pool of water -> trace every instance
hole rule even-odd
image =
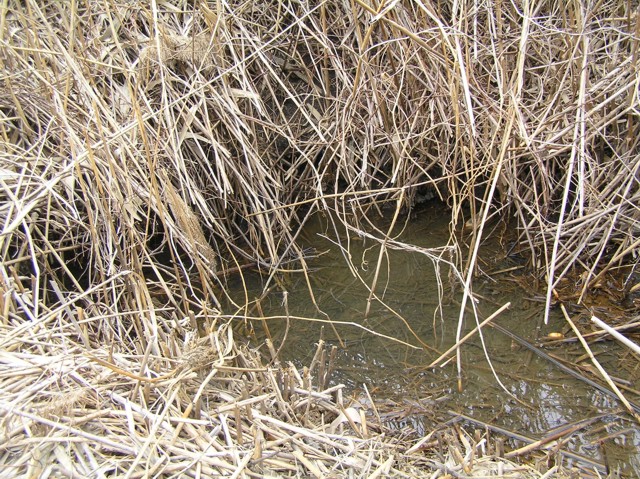
[[[420,208],[408,219],[398,219],[382,255],[380,242],[366,235],[381,236],[391,225],[393,212],[377,218],[371,226],[360,226],[367,234],[347,230],[333,217],[317,213],[305,226],[299,242],[318,255],[308,261],[309,275],[293,274],[276,286],[260,303],[280,359],[303,367],[311,362],[319,339],[338,349],[331,382],[346,384],[356,399],[368,391],[376,401],[386,401],[407,412],[391,418],[399,428],[407,424],[424,433],[454,411],[483,422],[534,438],[544,437],[557,428],[590,417],[603,416],[573,435],[564,448],[620,470],[631,477],[640,477],[640,435],[636,424],[621,412],[619,402],[572,377],[501,332],[485,327],[482,342],[477,335],[461,348],[462,375],[459,379],[455,358],[430,368],[430,364],[455,342],[462,294],[448,262],[455,254],[449,244],[449,212],[436,202]],[[548,325],[543,325],[543,303],[535,298],[535,290],[526,291],[517,284],[524,269],[520,259],[512,253],[499,225],[484,248],[474,286],[478,316],[482,320],[508,302],[512,305],[494,321],[533,344],[553,332],[566,331],[567,325],[558,311],[553,311]],[[638,368],[621,365],[614,342],[594,344],[594,350],[609,373],[629,376],[630,387],[638,389]],[[585,353],[577,344],[541,345],[547,353],[572,363]],[[246,273],[244,280],[254,297],[260,295],[265,278]],[[462,334],[476,326],[469,302]],[[254,325],[260,340],[266,334],[261,322]],[[375,299],[369,291],[375,279]]]

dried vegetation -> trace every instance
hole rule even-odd
[[[375,220],[376,209],[390,204],[399,214],[426,197],[437,196],[451,207],[451,259],[462,273],[474,270],[475,253],[464,259],[457,248],[461,223],[473,222],[472,244],[479,244],[488,216],[516,217],[522,247],[550,288],[573,267],[585,292],[608,269],[635,264],[640,237],[638,199],[638,8],[633,1],[566,2],[304,1],[5,1],[0,8],[2,91],[0,98],[0,413],[2,424],[1,475],[8,477],[148,477],[284,474],[375,476],[413,474],[418,467],[442,471],[417,451],[400,460],[409,445],[372,426],[369,433],[328,431],[348,405],[305,373],[267,363],[233,341],[229,320],[246,314],[247,303],[225,312],[225,278],[251,263],[273,278],[279,271],[305,265],[296,237],[307,215],[317,209],[335,208],[350,229]],[[378,232],[382,246],[387,248],[387,232]]]

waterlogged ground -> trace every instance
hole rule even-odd
[[[309,261],[311,285],[318,308],[312,302],[305,276],[293,274],[260,303],[266,316],[282,317],[268,320],[268,327],[283,360],[302,366],[310,364],[320,338],[338,347],[332,382],[347,383],[355,398],[365,400],[367,390],[377,402],[385,403],[390,423],[397,427],[411,426],[424,433],[450,417],[449,410],[534,438],[546,437],[557,428],[596,416],[592,425],[571,435],[565,449],[620,469],[630,477],[640,476],[640,433],[636,424],[623,414],[618,401],[571,377],[499,331],[488,328],[484,330],[484,349],[477,335],[462,348],[462,391],[458,391],[458,377],[455,358],[431,369],[428,365],[454,343],[462,294],[451,290],[448,266],[428,258],[423,251],[401,251],[388,248],[382,258],[375,293],[386,305],[374,301],[366,315],[369,292],[362,282],[370,285],[375,277],[381,244],[358,234],[340,231],[340,242],[329,218],[317,214],[306,226],[301,242],[321,255]],[[559,311],[553,311],[549,325],[542,324],[543,306],[534,289],[523,290],[519,257],[510,254],[497,229],[495,237],[483,250],[479,276],[475,284],[480,319],[485,318],[509,301],[512,306],[495,321],[561,360],[590,364],[577,344],[546,344],[543,339],[550,334],[569,330]],[[448,242],[448,213],[438,204],[429,204],[415,213],[409,222],[399,222],[394,229],[395,240],[439,253]],[[638,389],[637,361],[629,354],[621,356],[617,344],[610,341],[594,345],[594,350],[609,373],[629,380],[631,389]],[[253,294],[258,296],[264,280],[256,276],[244,275]],[[473,315],[467,314],[463,333],[475,327]],[[385,231],[391,222],[391,213],[375,225]],[[259,339],[265,335],[259,322],[254,327]],[[326,319],[347,324],[328,325]],[[434,264],[440,265],[438,277]]]

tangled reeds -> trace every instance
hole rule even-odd
[[[320,364],[316,361],[301,373],[292,366],[265,364],[257,353],[234,342],[228,324],[208,321],[207,334],[200,338],[159,340],[165,354],[139,356],[129,353],[69,346],[66,332],[54,315],[25,335],[4,334],[0,363],[2,434],[0,477],[341,477],[427,477],[440,477],[444,472],[483,476],[529,478],[542,477],[538,470],[487,454],[488,439],[475,440],[459,428],[445,428],[413,442],[383,425],[372,412],[351,405],[342,394],[342,385],[320,388],[314,382]],[[51,335],[50,330],[59,330],[61,334]]]
[[[241,448],[252,427],[263,432],[272,446],[290,441],[287,460],[264,458],[265,467],[304,467],[315,476],[326,472],[296,448],[308,438],[305,426],[282,425],[298,406],[279,400],[277,387],[243,396],[253,375],[265,385],[273,378],[235,345],[218,313],[226,299],[225,277],[251,264],[263,270],[269,283],[279,271],[306,267],[296,238],[308,214],[317,209],[334,208],[351,228],[376,221],[373,213],[386,204],[397,205],[397,214],[424,198],[436,195],[452,209],[451,261],[461,271],[474,271],[475,255],[465,260],[457,247],[459,224],[473,222],[472,244],[481,242],[486,217],[497,215],[516,217],[521,242],[550,289],[572,269],[578,270],[583,293],[609,269],[635,263],[638,247],[638,7],[632,2],[496,2],[242,1],[4,1],[0,7],[0,63],[4,95],[0,95],[0,221],[1,403],[4,475],[107,476],[117,471],[128,477],[212,473],[239,476],[256,457],[256,446]],[[340,437],[330,447],[321,435],[310,446],[318,458],[376,475],[398,468],[377,440]],[[326,391],[305,390],[316,406],[338,414]],[[281,409],[278,419],[250,410],[268,402]],[[233,307],[238,318],[248,306],[248,300]],[[379,232],[384,249],[390,232]]]

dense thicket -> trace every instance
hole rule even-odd
[[[149,354],[168,369],[171,355],[183,347],[172,339],[174,330],[194,328],[196,316],[214,318],[222,298],[221,273],[252,262],[269,274],[305,255],[295,242],[299,227],[310,210],[334,208],[353,229],[376,219],[377,209],[387,204],[404,209],[434,195],[451,208],[452,247],[463,223],[473,223],[473,242],[481,239],[486,218],[495,214],[517,223],[521,245],[550,287],[573,267],[584,291],[609,267],[635,264],[640,238],[638,172],[638,8],[636,2],[466,1],[201,1],[7,1],[0,11],[2,89],[0,97],[0,308],[3,324],[2,350],[39,354],[105,346],[143,359],[138,372],[145,375]],[[456,266],[462,272],[473,266],[474,256],[457,255]]]

